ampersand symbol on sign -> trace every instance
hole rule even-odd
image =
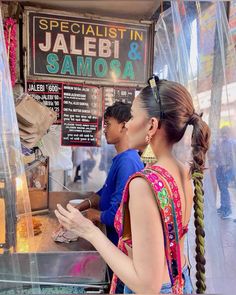
[[[131,42],[130,45],[130,49],[128,53],[128,56],[130,60],[141,60],[141,55],[137,50],[139,46],[137,42]]]

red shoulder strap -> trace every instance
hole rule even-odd
[[[171,197],[173,201],[175,206],[176,220],[178,227],[179,238],[181,238],[183,234],[184,228],[182,222],[182,209],[180,196],[179,192],[178,187],[174,179],[170,173],[165,169],[164,168],[159,166],[154,165],[149,168],[149,169],[160,175],[160,177],[164,178],[164,180],[166,184],[169,188],[170,189]]]

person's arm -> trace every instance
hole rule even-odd
[[[88,209],[92,208],[97,209],[98,207],[100,197],[97,193],[93,193],[90,197],[85,199],[82,203],[74,207],[76,208],[80,211],[88,210]]]
[[[227,143],[226,150],[224,155],[220,155],[224,157],[225,157],[225,171],[227,171],[232,170],[234,166],[233,159],[234,159],[233,154],[233,142],[232,140],[228,140]]]
[[[73,231],[80,236],[91,242],[116,275],[132,290],[137,293],[159,293],[162,283],[162,279],[165,260],[163,235],[161,221],[159,211],[151,189],[144,179],[136,178],[130,182],[130,198],[129,205],[131,220],[133,251],[133,258],[128,257],[109,241],[107,237],[89,220],[83,217],[81,213],[70,205],[67,206],[68,211],[58,205],[58,210],[54,211],[62,225],[68,229]]]
[[[77,206],[75,206],[79,211],[83,211],[83,215],[87,218],[91,220],[93,222],[101,222],[101,213],[99,209],[98,211],[99,206],[100,196],[102,192],[103,188],[103,186],[98,192],[94,193],[88,198],[83,202]]]

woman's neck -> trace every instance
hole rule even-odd
[[[157,140],[151,143],[151,147],[157,159],[158,163],[162,162],[167,160],[174,159],[172,152],[173,145],[167,144],[164,140],[162,141],[157,141]]]

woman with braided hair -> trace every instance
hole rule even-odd
[[[159,78],[154,76],[149,79],[149,83],[134,100],[132,106],[132,117],[126,124],[131,148],[142,150],[148,145],[150,151],[150,146],[157,160],[156,164],[150,165],[140,172],[135,173],[128,181],[124,190],[121,204],[115,218],[115,226],[119,236],[118,249],[114,246],[92,222],[88,220],[77,210],[68,204],[67,210],[59,205],[55,213],[63,226],[91,242],[114,272],[110,293],[115,293],[120,280],[125,284],[124,293],[164,293],[189,294],[193,292],[189,272],[188,262],[184,254],[184,241],[187,230],[193,203],[195,211],[196,240],[197,282],[197,293],[202,293],[206,290],[205,277],[203,206],[203,194],[202,183],[205,166],[205,155],[208,149],[210,133],[208,126],[195,111],[190,94],[183,86],[175,82],[157,79]],[[173,145],[181,140],[188,125],[193,125],[192,142],[192,154],[193,158],[190,167],[186,167],[177,160],[172,153]],[[194,185],[194,193],[192,186],[192,178]]]

